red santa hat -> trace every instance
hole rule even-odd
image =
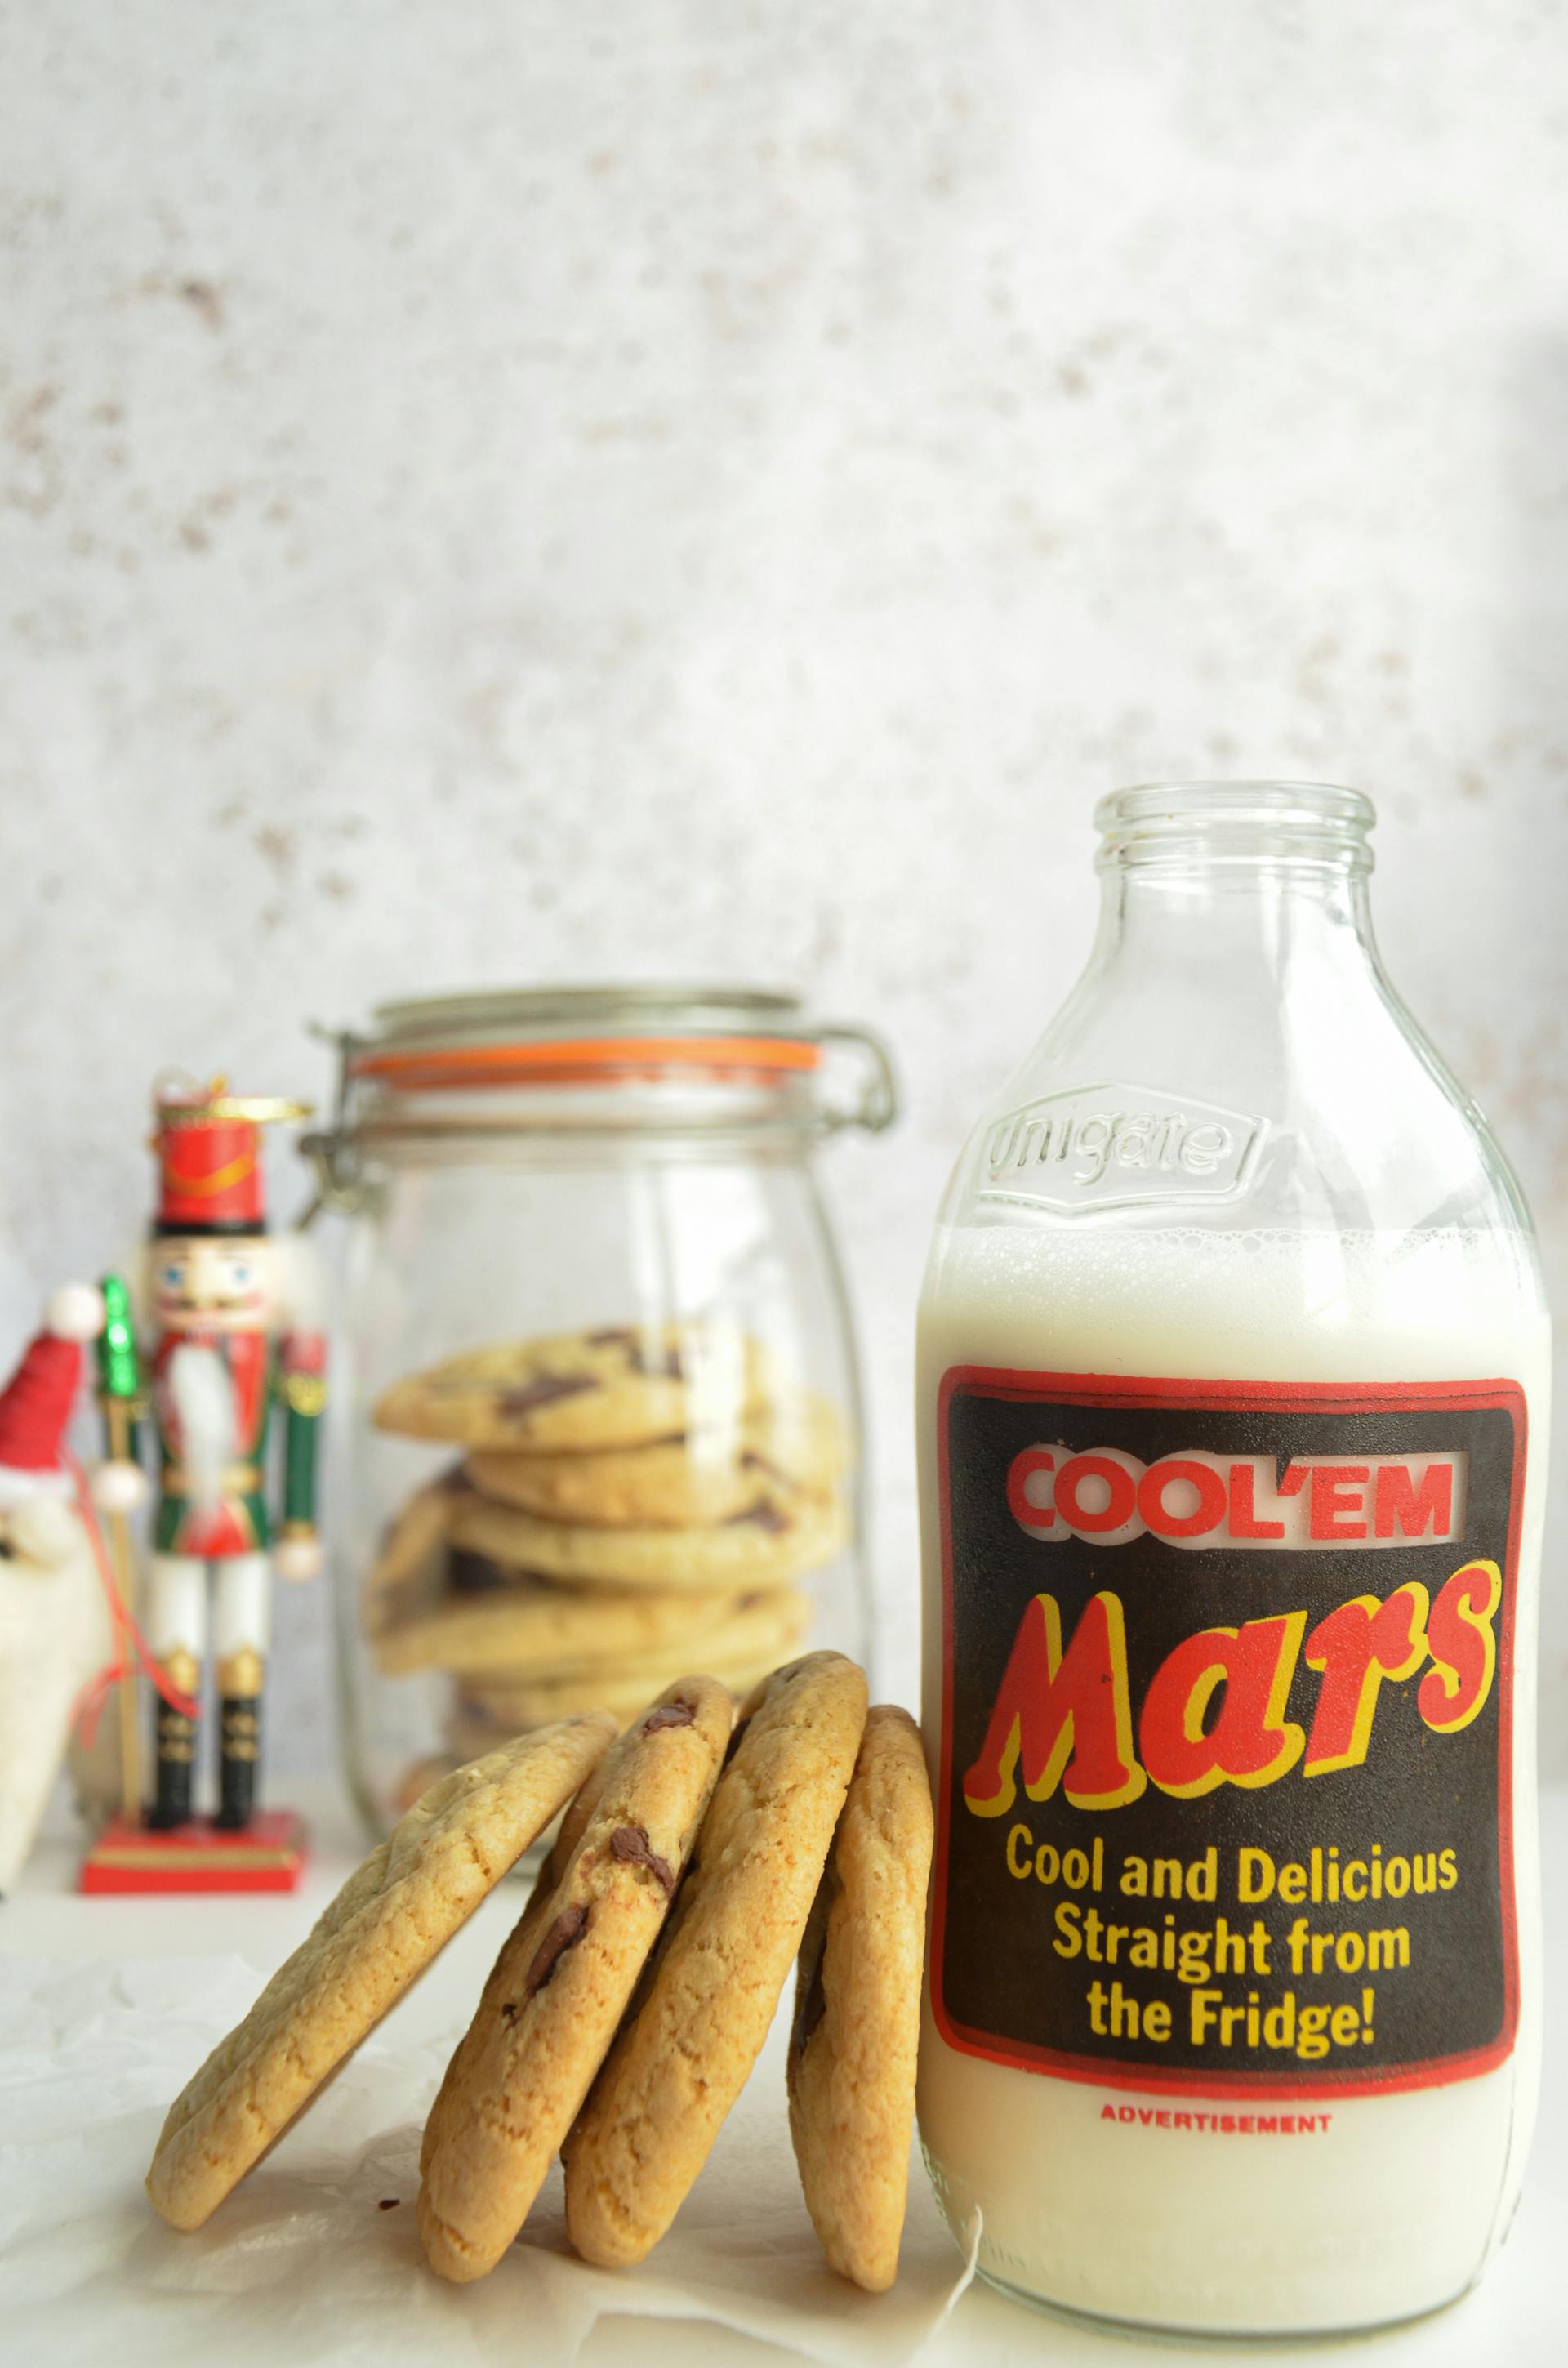
[[[44,1327],[28,1347],[13,1376],[0,1395],[0,1508],[42,1496],[70,1497],[74,1482],[63,1461],[64,1440],[82,1375],[82,1342],[101,1331],[105,1316],[101,1294],[90,1285],[70,1284],[56,1292],[47,1307]]]

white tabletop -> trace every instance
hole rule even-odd
[[[1361,2348],[1390,2368],[1471,2368],[1478,2362],[1507,2362],[1511,2368],[1556,2368],[1568,2355],[1563,2322],[1562,2231],[1568,2227],[1568,2052],[1561,2046],[1551,1999],[1568,1999],[1568,1792],[1555,1792],[1543,1802],[1549,1989],[1546,2069],[1540,2125],[1523,2203],[1506,2250],[1476,2294],[1431,2319],[1369,2340]],[[299,1802],[312,1820],[315,1848],[302,1891],[291,1897],[83,1898],[74,1892],[78,1841],[66,1818],[52,1822],[16,1894],[0,1907],[0,1952],[120,1960],[236,1952],[264,1973],[287,1955],[359,1854],[358,1839],[336,1796],[324,1792]],[[1046,2361],[1072,2368],[1131,2368],[1171,2360],[1169,2344],[1098,2329],[1020,2307],[978,2286],[962,2296],[952,2316],[919,2355],[928,2368],[1014,2368]],[[711,2325],[627,2316],[600,2319],[577,2356],[584,2368],[738,2368],[798,2355]],[[448,1952],[451,1977],[477,1988],[495,1948],[507,1906],[492,1900]],[[437,2009],[437,1996],[420,1990],[400,2010],[414,2026]],[[1230,2362],[1278,2361],[1278,2349],[1250,2345],[1221,2348]],[[1290,2347],[1294,2359],[1344,2358],[1343,2345]],[[74,2326],[58,2357],[92,2358]]]

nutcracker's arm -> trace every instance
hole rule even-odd
[[[279,1346],[278,1393],[284,1411],[285,1429],[282,1539],[313,1540],[316,1536],[318,1430],[325,1401],[325,1341],[321,1332],[296,1330],[284,1334]]]
[[[324,1281],[312,1243],[297,1231],[278,1241],[280,1331],[277,1386],[284,1418],[282,1520],[273,1563],[279,1577],[301,1579],[316,1576],[322,1559],[317,1535],[318,1435],[326,1394],[324,1334],[322,1324]]]

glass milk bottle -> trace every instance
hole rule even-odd
[[[1103,923],[1082,983],[977,1126],[943,1202],[920,1307],[919,1404],[925,1565],[925,1714],[939,1815],[919,2101],[922,2138],[942,2205],[960,2234],[979,2216],[981,2271],[1013,2293],[1123,2322],[1230,2333],[1354,2329],[1423,2312],[1464,2292],[1503,2238],[1517,2197],[1536,2101],[1541,2014],[1534,1738],[1537,1602],[1549,1406],[1549,1326],[1528,1213],[1488,1129],[1401,1006],[1381,969],[1368,915],[1369,801],[1343,788],[1267,783],[1133,788],[1100,806]]]

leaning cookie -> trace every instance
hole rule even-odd
[[[835,1499],[801,1499],[790,1510],[760,1506],[715,1526],[684,1530],[594,1527],[551,1521],[472,1494],[459,1500],[451,1514],[450,1533],[454,1543],[566,1585],[639,1587],[670,1592],[729,1588],[740,1590],[773,1586],[828,1563],[845,1543],[847,1530],[842,1506]]]
[[[170,2109],[145,2183],[160,2216],[181,2230],[197,2229],[266,2153],[441,1949],[581,1783],[616,1731],[606,1716],[589,1716],[523,1737],[444,1779],[422,1798],[348,1881],[296,1952],[273,1976],[243,2022],[214,2051]]]
[[[532,1890],[507,1947],[530,1955],[544,1931],[553,1896],[585,1832],[602,1790],[607,1770],[617,1755],[612,1748],[599,1758],[562,1813],[554,1839],[537,1870]],[[484,2043],[486,2008],[504,1995],[510,1958],[505,1951],[489,1975],[472,2022],[457,2047],[426,2123],[421,2148],[420,2169],[423,2177],[441,2139],[460,2066],[475,2059]]]
[[[731,1697],[714,1680],[699,1677],[681,1679],[633,1725],[613,1756],[580,1840],[544,1911],[526,1918],[503,1949],[471,2029],[449,2066],[424,2154],[417,2217],[426,2253],[438,2273],[456,2282],[472,2280],[492,2269],[517,2234],[609,2044],[665,1915],[718,1773],[731,1725]]]
[[[666,2231],[697,2175],[761,2047],[801,1936],[854,1765],[866,1714],[865,1676],[851,1661],[826,1652],[810,1655],[772,1674],[744,1706],[733,1753],[713,1796],[691,1866],[635,2012],[622,2028],[565,2146],[568,2234],[584,2258],[608,2267],[640,2261]]]
[[[894,2282],[904,2215],[915,2093],[926,1889],[934,1833],[930,1790],[918,1729],[905,1712],[884,1704],[870,1709],[839,1826],[801,1951],[788,2076],[790,2128],[807,2206],[832,2266],[867,2290],[881,2292]]]
[[[642,1445],[676,1433],[734,1421],[766,1391],[767,1365],[762,1348],[733,1326],[696,1322],[648,1327],[618,1326],[491,1346],[461,1354],[393,1384],[377,1402],[372,1418],[381,1429],[418,1438],[450,1440],[472,1448],[576,1451]]]

